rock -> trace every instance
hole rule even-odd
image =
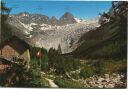
[[[111,74],[113,75],[106,74],[105,73],[104,78],[100,76],[96,76],[95,74],[95,76],[84,79],[80,79],[79,82],[81,82],[85,85],[83,86],[87,88],[88,87],[93,88],[97,87],[102,88],[114,88],[118,87],[119,88],[126,87],[126,81],[121,80],[122,78],[120,77],[124,77],[123,78],[125,77],[118,74],[113,74],[115,75]]]
[[[97,87],[102,88],[103,88],[103,85],[101,84]]]
[[[109,82],[110,80],[111,79],[106,79],[106,82]]]
[[[105,74],[105,78],[108,79],[109,79],[109,74]]]
[[[106,85],[107,83],[106,79],[105,81],[104,79],[101,83],[102,85]]]
[[[116,78],[112,81],[116,83],[120,82],[120,79]]]
[[[123,76],[125,75],[120,75],[121,78],[125,77]]]
[[[99,78],[98,81],[101,82],[105,79],[103,78]]]
[[[108,86],[106,87],[110,88],[114,88],[115,84],[108,84]]]
[[[96,82],[92,81],[88,83],[92,86],[96,85],[95,84],[95,83]]]
[[[46,73],[45,72],[41,72],[41,74],[45,75]]]
[[[52,88],[58,88],[58,85],[55,84],[53,80],[46,78],[44,79],[48,80],[51,87]]]
[[[115,77],[118,75],[114,73],[113,72],[112,76]]]

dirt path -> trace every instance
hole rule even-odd
[[[45,79],[49,81],[50,86],[53,88],[58,88],[58,84],[57,86],[53,81],[53,80],[46,78]]]

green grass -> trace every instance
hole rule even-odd
[[[91,77],[96,74],[96,70],[95,67],[91,66],[87,66],[89,65],[85,66],[85,67],[81,69],[79,76],[85,78]]]
[[[29,87],[36,87],[49,88],[50,87],[49,83],[50,82],[43,78],[36,78],[35,80],[31,80],[30,82],[31,86],[30,84]]]
[[[103,75],[101,74],[109,73],[107,74],[116,73],[125,73],[126,75],[127,64],[127,60],[125,59],[120,60],[118,59],[103,59],[105,60],[101,59],[98,59],[94,61],[90,60],[88,60],[90,61],[86,64],[89,65],[93,68],[94,68],[95,73],[98,74]]]
[[[62,79],[58,77],[58,78],[55,79],[55,83],[61,88],[82,88],[84,86],[79,82],[75,82],[71,80],[66,79]]]

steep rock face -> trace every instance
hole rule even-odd
[[[45,15],[39,14],[31,14],[27,12],[23,12],[16,15],[14,15],[11,17],[15,16],[13,17],[16,18],[20,21],[25,24],[35,23],[40,24],[44,23],[47,24],[49,19],[49,17]]]
[[[49,18],[49,25],[58,25],[59,23],[55,16],[52,16],[50,20]]]
[[[19,36],[23,38],[30,44],[34,46],[41,47],[43,47],[47,49],[48,51],[50,48],[54,48],[57,49],[59,45],[60,45],[62,52],[63,53],[67,53],[71,52],[78,47],[79,44],[77,43],[79,39],[82,35],[90,30],[94,29],[99,26],[98,21],[98,19],[90,20],[86,21],[84,20],[80,22],[76,22],[71,24],[71,23],[65,25],[59,26],[61,25],[54,25],[58,23],[58,20],[54,17],[53,16],[50,20],[47,16],[44,16],[40,14],[32,14],[22,13],[19,15],[10,15],[9,19],[8,20],[9,23],[17,28],[19,28],[13,30],[17,36]],[[66,14],[66,17],[71,18],[72,16],[68,14]],[[27,20],[28,18],[30,19],[31,17],[31,20]],[[50,22],[52,23],[49,23]]]
[[[62,16],[61,16],[59,20],[55,18],[57,17],[53,16],[50,18],[48,16],[40,14],[31,14],[27,12],[22,12],[20,13],[15,15],[11,15],[10,20],[13,16],[13,18],[16,18],[21,22],[25,24],[36,23],[37,24],[41,24],[39,25],[43,24],[54,25],[52,26],[56,25],[60,26],[58,25],[63,26],[68,24],[72,24],[77,22],[74,18],[74,17],[71,13],[67,12]]]
[[[76,19],[75,21],[74,17],[71,13],[67,12],[61,17],[60,17],[59,21],[60,25],[63,25],[76,23]]]

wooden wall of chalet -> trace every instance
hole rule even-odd
[[[5,45],[1,50],[1,55],[6,58],[9,59],[10,59],[14,56],[19,56],[19,53],[15,51],[17,50],[15,50],[11,47],[9,45]]]
[[[16,57],[19,56],[24,59],[25,62],[26,60],[27,64],[29,64],[30,58],[30,54],[29,49],[27,49],[21,54],[20,55],[19,50],[13,48],[9,45],[5,45],[1,50],[0,48],[0,56],[1,56],[7,59],[12,59],[12,57]]]

